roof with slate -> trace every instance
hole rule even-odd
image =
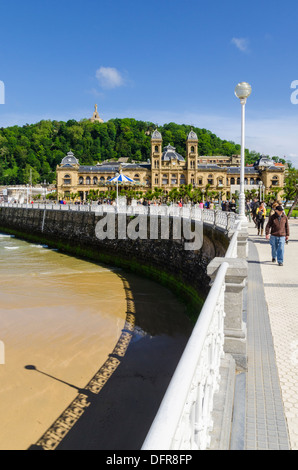
[[[184,157],[181,156],[181,155],[176,152],[176,148],[172,146],[170,144],[164,148],[164,152],[162,154],[162,160],[165,161],[169,161],[173,159],[175,160],[176,159],[180,161],[185,161]]]
[[[197,134],[196,134],[192,129],[188,135],[187,140],[198,140]]]
[[[79,164],[78,160],[77,159],[74,155],[73,152],[69,151],[66,156],[62,159],[61,164],[63,166],[71,166]]]
[[[160,132],[156,129],[152,134],[152,140],[162,140],[162,136]]]

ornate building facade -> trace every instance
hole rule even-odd
[[[81,200],[85,200],[90,190],[96,190],[105,191],[110,189],[106,182],[121,171],[136,182],[138,188],[144,192],[157,187],[162,188],[167,193],[172,189],[184,184],[192,184],[192,186],[204,190],[207,186],[210,191],[220,191],[222,198],[230,198],[239,189],[240,179],[240,156],[222,156],[218,157],[200,156],[198,152],[198,136],[191,130],[186,141],[186,158],[177,153],[175,147],[168,145],[163,148],[161,133],[156,129],[151,136],[151,161],[140,163],[124,163],[122,158],[119,162],[109,161],[90,166],[81,165],[72,152],[68,153],[57,167],[57,193],[60,198],[70,198],[72,194],[77,193]],[[275,187],[283,187],[285,166],[275,163],[267,157],[261,157],[254,165],[245,167],[245,189],[258,189],[263,186],[263,194],[266,194]]]

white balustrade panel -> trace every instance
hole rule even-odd
[[[24,204],[18,203],[5,203],[1,202],[0,207],[8,207],[34,209],[38,209],[86,212],[94,212],[98,215],[105,213],[115,212],[120,213],[127,213],[127,215],[135,215],[142,214],[179,217],[184,218],[190,218],[201,221],[209,225],[213,225],[228,231],[234,228],[236,223],[237,215],[230,212],[225,212],[218,210],[202,209],[196,206],[186,206],[180,207],[176,205],[144,206],[140,204],[134,205],[119,205],[118,207],[114,205],[104,204],[99,205],[95,204],[90,205],[86,204],[79,205],[73,204],[33,203]]]
[[[142,447],[143,450],[202,450],[207,449],[210,443],[210,434],[213,426],[212,415],[214,394],[218,390],[220,379],[220,363],[223,356],[224,334],[224,301],[225,279],[228,263],[224,262],[221,266],[186,347],[177,367],[154,421]]]

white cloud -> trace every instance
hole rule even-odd
[[[241,52],[249,52],[249,43],[248,39],[244,38],[234,38],[236,37],[232,38],[231,43],[235,45]]]
[[[121,74],[116,68],[110,67],[100,67],[96,72],[96,77],[98,80],[101,87],[107,89],[111,89],[119,87],[124,85],[126,83],[125,82]]]

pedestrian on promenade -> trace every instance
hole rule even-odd
[[[256,210],[256,220],[258,232],[258,235],[263,235],[265,218],[266,216],[266,210],[265,206],[263,202],[261,202],[259,207]]]
[[[232,212],[236,212],[236,204],[234,199],[232,199],[229,204],[229,210]]]
[[[276,207],[279,205],[282,205],[276,201],[275,200],[271,207],[271,210],[269,216],[273,215],[275,212]]]
[[[249,222],[251,222],[251,211],[249,201],[246,201],[245,205],[245,209],[246,215],[249,219]]]
[[[283,266],[284,252],[284,248],[285,242],[287,242],[290,234],[288,218],[284,212],[283,207],[279,205],[275,209],[275,213],[269,217],[269,219],[265,229],[266,235],[266,239],[270,239],[271,250],[272,256],[272,262],[276,262],[276,258],[279,266]]]
[[[256,227],[257,227],[256,215],[256,211],[259,206],[259,203],[257,198],[254,198],[254,200],[251,205],[252,216],[253,222],[254,222]]]

